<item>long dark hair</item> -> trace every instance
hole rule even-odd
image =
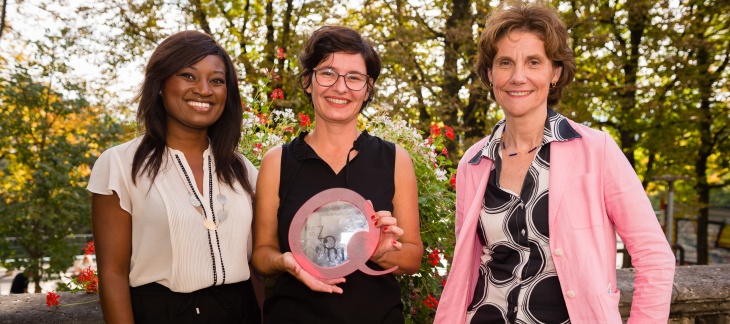
[[[215,55],[221,58],[226,67],[226,78],[227,96],[224,110],[218,120],[207,128],[207,132],[215,162],[218,179],[233,188],[237,180],[248,194],[253,195],[253,188],[248,179],[248,172],[243,160],[237,152],[241,134],[243,111],[235,68],[226,51],[209,35],[196,31],[181,31],[162,41],[152,54],[145,69],[145,77],[140,91],[134,100],[139,102],[137,117],[137,124],[145,130],[141,142],[134,156],[132,168],[132,179],[135,184],[138,176],[145,175],[154,181],[162,164],[164,153],[166,149],[167,115],[160,92],[166,80],[179,70],[191,66],[209,55]]]
[[[377,80],[381,71],[381,61],[373,46],[356,31],[348,27],[342,26],[324,26],[314,31],[304,46],[299,57],[301,72],[299,76],[299,84],[302,89],[308,88],[312,81],[312,74],[315,67],[336,52],[342,52],[350,54],[361,54],[365,60],[367,74],[373,80],[372,85],[369,81],[367,85],[369,94],[368,98],[363,103],[361,110],[372,100],[374,92],[374,84]],[[308,98],[312,101],[311,95],[305,91]]]

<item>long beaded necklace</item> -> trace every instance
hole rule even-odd
[[[217,199],[221,205],[221,209],[218,211],[220,218],[216,221],[215,211],[213,202],[212,171],[212,163],[210,157],[208,161],[210,209],[212,214],[210,219],[202,205],[202,202],[195,191],[194,187],[179,156],[175,153],[175,157],[180,167],[189,186],[188,193],[189,194],[188,201],[203,217],[203,226],[209,231],[207,232],[213,268],[214,285],[217,284],[217,274],[215,257],[210,234],[210,231],[214,231],[219,255],[221,255],[221,268],[223,276],[221,284],[225,283],[226,274],[224,265],[222,259],[222,254],[220,246],[220,240],[218,236],[218,227],[228,216],[228,211],[224,208],[228,198],[220,192],[220,183],[218,183],[218,192]]]
[[[203,217],[203,226],[209,230],[216,230],[221,223],[226,220],[228,216],[228,212],[225,208],[227,201],[227,197],[220,192],[220,183],[218,184],[219,192],[216,198],[221,205],[221,209],[218,212],[218,218],[216,221],[216,213],[214,210],[212,191],[212,168],[210,159],[208,160],[209,182],[210,202],[210,209],[212,213],[211,218],[208,218],[205,210],[202,206],[202,202],[195,191],[192,183],[178,155],[174,154],[189,186],[188,193],[189,194],[188,201]]]

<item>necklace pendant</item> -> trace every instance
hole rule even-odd
[[[225,205],[227,202],[227,198],[226,196],[222,194],[218,194],[217,197],[218,202],[221,204]]]
[[[201,205],[200,201],[198,199],[194,194],[190,194],[189,197],[189,202],[192,206],[196,207],[200,207]]]
[[[218,220],[218,224],[222,223],[223,222],[228,218],[229,214],[229,212],[225,209],[221,209],[216,213]]]
[[[205,219],[203,222],[204,227],[209,230],[215,230],[217,229],[217,225],[210,219]]]

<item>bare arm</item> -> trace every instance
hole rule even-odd
[[[130,262],[131,252],[132,226],[131,215],[120,207],[119,196],[115,193],[111,195],[92,194],[92,225],[97,258],[97,266],[99,275],[100,299],[106,323],[133,323],[133,316],[129,285]]]
[[[278,194],[280,178],[281,156],[282,147],[280,146],[268,151],[262,161],[257,180],[257,191],[255,201],[255,209],[253,225],[253,247],[252,264],[257,271],[266,276],[272,276],[287,272],[306,284],[311,289],[317,291],[342,293],[342,289],[334,284],[344,282],[344,278],[329,280],[319,280],[302,269],[296,261],[290,252],[282,253],[279,245],[277,212],[279,207],[279,199]]]
[[[395,193],[393,199],[394,210],[392,214],[386,211],[380,211],[376,212],[377,227],[381,228],[382,232],[380,241],[376,250],[371,259],[385,269],[398,266],[394,274],[412,274],[418,271],[423,253],[423,247],[420,235],[418,204],[418,193],[415,173],[410,156],[406,150],[397,145],[396,150],[395,177]]]

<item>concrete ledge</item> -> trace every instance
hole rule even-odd
[[[670,310],[670,323],[675,324],[703,323],[730,324],[730,263],[721,265],[695,266],[678,266],[676,270],[672,295],[672,304]],[[618,289],[621,289],[620,310],[624,321],[628,318],[633,297],[634,288],[633,283],[635,273],[634,269],[619,269],[617,273]]]
[[[677,267],[675,277],[669,324],[692,324],[696,323],[715,324],[730,324],[730,264],[723,265],[695,266],[685,266]],[[51,323],[104,323],[100,305],[97,301],[99,295],[82,293],[69,293],[61,292],[59,302],[63,305],[89,301],[94,302],[78,305],[59,307],[46,307],[46,294],[28,294],[0,296],[0,324]],[[622,316],[627,320],[630,310],[633,294],[634,269],[621,269],[617,271],[618,289],[622,292],[619,306]]]
[[[48,307],[46,304],[46,294],[22,294],[6,295],[0,296],[0,324],[60,323],[104,323],[100,305],[98,301],[98,294],[59,292],[60,297],[59,301],[61,305],[68,305],[60,307]],[[70,305],[75,303],[84,303],[77,305]]]

